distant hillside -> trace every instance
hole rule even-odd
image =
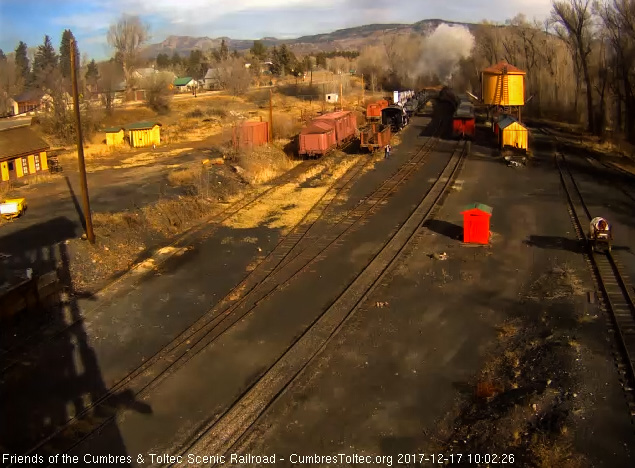
[[[441,24],[462,25],[474,30],[476,24],[466,23],[460,23],[438,19],[426,19],[413,24],[373,24],[356,27],[341,29],[328,33],[300,37],[296,39],[283,40],[271,37],[259,39],[268,47],[286,44],[296,53],[303,54],[322,51],[326,52],[340,50],[361,50],[362,46],[378,43],[387,35],[416,34],[427,35]],[[230,50],[246,51],[253,45],[253,40],[239,40],[226,37],[212,38],[208,37],[170,36],[161,42],[147,46],[142,54],[150,59],[160,53],[166,53],[170,55],[176,52],[183,56],[189,54],[191,50],[199,49],[205,51],[219,47],[223,38]]]

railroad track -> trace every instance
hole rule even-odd
[[[579,240],[585,243],[587,252],[585,256],[588,264],[593,273],[598,290],[601,295],[599,303],[611,320],[617,348],[616,359],[617,366],[627,398],[631,418],[635,421],[635,304],[626,279],[612,252],[599,253],[593,250],[586,234],[586,228],[593,217],[586,204],[579,188],[566,162],[566,157],[562,154],[556,154],[556,161],[560,174],[561,182],[567,197],[569,208],[569,212]]]
[[[329,308],[322,313],[287,349],[285,353],[249,388],[244,391],[226,411],[215,420],[198,430],[191,439],[182,444],[177,453],[184,457],[188,453],[225,455],[231,452],[252,429],[261,415],[286,391],[327,345],[361,304],[366,300],[376,286],[380,284],[399,259],[401,254],[417,237],[417,230],[438,206],[459,173],[467,151],[465,142],[459,142],[443,171],[407,220],[369,264],[348,286]],[[187,466],[179,463],[165,466]]]
[[[211,234],[216,230],[227,220],[258,202],[264,197],[284,184],[293,181],[320,162],[312,159],[312,161],[304,161],[277,179],[276,183],[269,186],[265,189],[233,203],[208,218],[196,226],[179,235],[172,243],[165,247],[178,249],[185,247],[198,233],[207,228]],[[84,311],[80,317],[74,318],[67,323],[60,323],[53,326],[45,324],[38,328],[28,335],[20,335],[14,343],[4,343],[0,349],[0,359],[3,363],[0,368],[0,372],[4,372],[17,363],[16,359],[8,359],[9,355],[14,355],[22,349],[31,349],[35,340],[39,343],[57,338],[82,321],[91,314],[98,310],[100,306]],[[123,280],[123,276],[113,281],[97,293],[101,296],[112,292]],[[170,257],[160,257],[154,265],[158,267]],[[61,306],[68,305],[68,301],[64,301]],[[138,264],[130,270],[134,271]],[[214,226],[210,229],[210,223]]]
[[[623,178],[630,179],[631,181],[635,180],[635,175],[614,164],[605,162],[595,157],[586,157],[587,162],[591,165],[597,167],[603,167],[621,175]],[[631,189],[627,188],[621,180],[611,182],[615,186],[621,191],[621,192],[633,201],[635,201],[635,195],[633,195]],[[556,135],[554,131],[549,128],[543,127],[539,129],[543,133],[554,138],[556,145],[560,145],[564,144],[562,137]]]
[[[55,452],[70,450],[102,427],[112,421],[116,414],[109,414],[100,420],[93,418],[96,408],[108,407],[108,400],[114,396],[130,390],[138,397],[144,396],[165,379],[172,375],[188,361],[199,353],[255,308],[257,304],[285,286],[322,257],[326,249],[334,245],[353,229],[361,220],[377,210],[381,203],[412,175],[435,147],[440,139],[436,136],[427,140],[421,148],[372,194],[350,211],[330,218],[331,224],[327,233],[311,231],[315,223],[327,210],[340,193],[354,182],[365,165],[357,164],[331,188],[305,217],[256,268],[243,282],[238,285],[212,309],[184,331],[171,342],[110,387],[107,393],[97,399],[88,407],[30,449],[29,454],[55,447]],[[82,426],[73,430],[80,436],[71,440],[64,440],[71,426]],[[91,418],[91,424],[76,424]]]

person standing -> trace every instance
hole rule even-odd
[[[385,148],[385,159],[388,159],[390,155],[391,148],[389,144],[387,144]]]

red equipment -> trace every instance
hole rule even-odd
[[[381,120],[381,111],[389,105],[388,101],[384,100],[380,100],[375,102],[368,105],[367,107],[366,116],[367,120]]]
[[[390,126],[384,126],[373,122],[368,128],[360,132],[360,147],[366,148],[371,152],[384,147],[389,144],[392,134]]]
[[[335,130],[332,126],[325,122],[313,121],[302,130],[299,136],[299,152],[300,156],[316,157],[324,155],[337,146],[337,143]]]
[[[236,149],[245,148],[250,148],[262,145],[269,141],[269,122],[248,121],[233,129],[233,144]]]
[[[354,138],[357,131],[357,123],[355,115],[349,111],[339,111],[326,114],[316,118],[313,122],[322,122],[326,123],[335,129],[337,144],[337,146],[340,146]]]
[[[467,206],[462,213],[464,222],[464,243],[488,244],[490,237],[490,220],[492,213],[492,207],[479,203],[474,203]]]

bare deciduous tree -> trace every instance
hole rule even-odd
[[[595,120],[593,104],[593,91],[589,67],[589,55],[591,54],[594,35],[592,20],[591,0],[567,0],[563,1],[555,1],[553,5],[552,18],[556,25],[556,31],[562,39],[569,43],[574,59],[580,68],[586,89],[587,113],[588,128],[590,132],[596,132]]]
[[[4,60],[0,60],[0,116],[10,112],[12,110],[9,106],[9,98],[18,94],[24,89],[24,78],[18,73],[14,58],[10,56]]]
[[[171,88],[173,80],[172,74],[168,72],[159,72],[148,76],[143,82],[143,88],[146,92],[146,104],[153,110],[158,113],[163,114],[169,112],[171,102],[173,95]]]
[[[251,83],[252,75],[249,69],[245,67],[245,61],[240,58],[231,58],[219,64],[218,73],[218,79],[222,88],[227,90],[234,95],[240,95],[247,91]]]
[[[131,73],[138,64],[139,54],[139,49],[149,38],[149,27],[141,22],[141,19],[137,16],[123,15],[116,23],[111,25],[107,34],[107,40],[109,45],[114,48],[116,52],[121,59],[124,75],[127,81]]]

